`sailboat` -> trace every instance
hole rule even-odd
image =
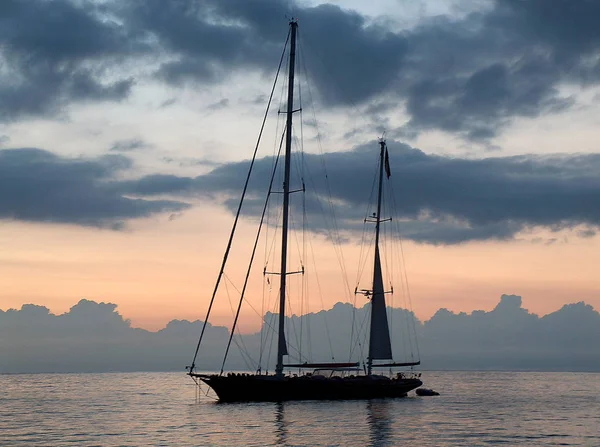
[[[379,163],[377,209],[367,221],[375,223],[372,288],[360,291],[370,299],[370,322],[368,356],[363,366],[358,362],[284,363],[284,359],[288,354],[285,332],[286,311],[286,278],[288,274],[287,258],[289,215],[290,178],[290,161],[292,142],[292,127],[294,110],[294,74],[296,59],[297,20],[290,20],[288,39],[290,44],[286,119],[282,215],[278,329],[276,365],[274,375],[258,371],[254,374],[242,373],[205,373],[197,371],[196,358],[205,332],[217,289],[222,277],[241,208],[241,203],[236,216],[221,268],[198,343],[192,364],[188,368],[188,373],[197,383],[204,382],[215,392],[221,402],[246,402],[269,401],[362,399],[404,397],[408,392],[421,386],[420,373],[400,373],[390,376],[373,372],[379,368],[411,367],[419,365],[420,361],[399,363],[392,360],[392,351],[386,306],[384,285],[379,247],[381,223],[387,220],[382,218],[382,189],[385,174],[389,177],[389,167],[386,143],[384,139],[379,140]],[[300,375],[285,373],[291,368],[312,371]],[[238,306],[234,327],[241,310]],[[246,289],[247,275],[242,294]],[[247,180],[242,199],[248,185]],[[230,337],[227,352],[231,343]]]

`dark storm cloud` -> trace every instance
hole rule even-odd
[[[407,97],[407,110],[411,118],[406,127],[414,129],[440,129],[460,134],[472,140],[484,140],[494,136],[515,117],[534,117],[567,109],[575,100],[560,93],[560,85],[574,84],[586,87],[599,82],[600,31],[592,22],[600,11],[598,2],[560,0],[549,2],[540,1],[498,0],[488,12],[472,14],[458,21],[447,18],[439,18],[422,25],[411,33],[411,65],[403,74]]]
[[[206,82],[215,82],[221,80],[230,70],[244,66],[263,68],[265,64],[276,59],[281,47],[286,27],[277,27],[281,31],[278,39],[266,39],[255,31],[236,24],[223,23],[215,13],[215,8],[219,8],[220,2],[209,1],[177,0],[166,2],[159,0],[132,0],[120,6],[120,11],[129,27],[137,34],[144,34],[153,37],[163,49],[167,50],[170,55],[169,61],[164,63],[157,74],[162,79],[171,84],[179,84],[191,80]],[[278,11],[278,2],[269,2],[272,8],[265,16],[266,20]],[[232,17],[222,17],[227,21]],[[244,8],[245,4],[241,2],[240,7]]]
[[[545,70],[543,61],[527,61],[518,66],[496,63],[481,69],[467,76],[428,78],[410,85],[408,92],[407,109],[411,118],[406,127],[410,130],[439,129],[454,133],[458,133],[470,140],[485,140],[493,137],[516,116],[534,118],[545,113],[557,112],[566,109],[574,103],[573,98],[559,96],[556,86],[559,81],[558,77]]]
[[[115,76],[115,70],[109,70],[110,64],[117,59],[135,55],[143,46],[119,24],[103,15],[99,7],[93,2],[73,2],[66,0],[3,0],[0,5],[0,61],[3,66],[0,70],[0,121],[8,121],[31,115],[50,115],[59,113],[64,105],[77,101],[90,100],[120,100],[128,95],[133,84],[132,78],[128,76]]]
[[[597,18],[600,13],[600,3],[595,0],[582,0],[574,2],[567,0],[554,0],[550,2],[543,0],[498,0],[494,14],[487,17],[486,22],[492,26],[499,26],[509,31],[518,32],[530,39],[533,44],[538,43],[546,46],[557,60],[578,59],[582,56],[597,54],[600,37],[600,31],[597,25]]]
[[[306,69],[323,106],[371,105],[385,97],[386,101],[406,110],[410,120],[395,135],[408,135],[437,128],[471,140],[485,141],[494,137],[518,117],[532,118],[569,109],[576,99],[563,94],[562,85],[595,86],[600,80],[600,30],[594,19],[600,15],[600,2],[588,0],[500,0],[490,1],[489,7],[458,18],[449,16],[426,17],[410,29],[396,29],[392,23],[328,4],[313,6],[273,0],[136,0],[103,2],[59,0],[5,0],[0,7],[1,58],[0,119],[9,120],[28,115],[56,114],[68,102],[84,100],[117,100],[129,95],[135,77],[127,73],[127,65],[152,69],[145,57],[161,64],[153,76],[173,85],[192,82],[204,84],[223,82],[232,72],[255,71],[270,75],[274,72],[286,33],[285,17],[292,13],[299,18],[299,71]]]
[[[290,4],[300,22],[300,70],[307,66],[311,78],[326,105],[350,105],[369,102],[383,94],[395,99],[398,106],[405,105],[410,119],[403,132],[418,132],[428,129],[439,129],[458,134],[470,140],[489,140],[517,117],[534,117],[565,110],[575,102],[559,92],[562,84],[592,85],[598,81],[600,34],[591,17],[598,17],[599,2],[559,0],[554,2],[506,0],[496,0],[485,12],[474,12],[460,19],[444,16],[425,19],[413,29],[393,31],[388,24],[328,4],[312,7]],[[133,3],[130,13],[139,27],[154,35],[179,57],[165,64],[160,73],[171,83],[194,79],[203,82],[216,82],[227,72],[243,67],[272,72],[281,40],[282,18],[289,12],[282,3],[269,0],[210,0],[203,2],[181,1],[159,13],[153,3]]]
[[[285,38],[285,17],[291,13],[284,3],[272,0],[178,1],[168,3],[154,0],[130,2],[127,15],[130,24],[141,32],[147,32],[156,37],[162,45],[176,56],[162,66],[158,73],[159,77],[174,85],[193,80],[203,82],[218,82],[232,70],[244,67],[273,72]],[[352,101],[362,101],[386,88],[396,76],[407,50],[404,37],[369,24],[366,18],[355,12],[344,10],[334,5],[321,5],[314,7],[302,7],[295,5],[292,9],[297,10],[302,22],[301,30],[306,48],[300,46],[299,71],[305,62],[304,55],[314,81],[325,99],[336,104],[347,104]]]
[[[0,150],[0,219],[11,219],[23,221],[65,223],[89,226],[118,229],[124,226],[124,221],[128,219],[147,216],[157,213],[179,211],[188,207],[186,203],[164,200],[146,200],[127,197],[120,191],[114,188],[114,174],[132,166],[130,160],[118,154],[91,159],[65,158],[40,149],[23,148]]]
[[[576,155],[495,157],[483,159],[463,159],[429,155],[401,143],[389,142],[390,160],[398,215],[406,221],[400,225],[406,237],[416,241],[439,244],[453,244],[472,240],[511,239],[520,231],[538,226],[556,230],[586,226],[588,231],[595,231],[600,225],[600,181],[597,174],[600,170],[600,154]],[[332,197],[341,228],[350,230],[359,228],[368,206],[377,156],[377,144],[373,142],[350,151],[325,154],[324,161],[327,168]],[[247,161],[221,165],[207,174],[192,179],[173,176],[150,176],[119,186],[126,191],[141,195],[157,195],[167,193],[201,194],[221,200],[231,209],[235,208],[248,166]],[[306,204],[314,229],[319,230],[320,210],[326,206],[325,185],[315,180],[323,174],[320,156],[304,154],[306,183],[309,192]],[[273,161],[270,157],[256,161],[253,180],[250,184],[250,195],[244,210],[252,216],[261,212],[264,195]],[[300,185],[297,177],[293,182]]]

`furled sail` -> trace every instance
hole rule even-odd
[[[285,333],[283,333],[282,336],[281,347],[282,351],[282,355],[289,355],[287,347],[287,342],[285,337]]]
[[[369,351],[371,360],[378,359],[392,359],[392,354],[386,307],[380,259],[379,248],[376,246],[375,254],[373,289],[371,308],[371,321],[370,334]]]

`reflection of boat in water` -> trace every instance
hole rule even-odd
[[[261,407],[261,411],[267,419],[271,415],[274,428],[272,433],[274,444],[279,446],[294,445],[312,445],[325,439],[330,443],[334,441],[340,445],[363,445],[371,447],[380,447],[393,446],[401,434],[397,432],[394,440],[393,424],[394,418],[399,422],[403,419],[394,413],[395,401],[391,399],[371,399],[363,402],[332,402],[325,407],[318,402],[304,402],[300,403],[282,402],[273,403],[273,407]],[[332,414],[344,415],[343,420],[337,419],[342,425],[330,426]],[[273,408],[272,412],[264,410]],[[313,430],[307,431],[307,427]]]
[[[367,401],[367,422],[370,434],[370,441],[369,445],[372,447],[382,447],[391,445],[392,426],[390,416],[390,400],[382,399]]]
[[[275,416],[275,423],[276,431],[277,445],[281,446],[286,445],[288,435],[287,426],[285,418],[285,410],[283,401],[276,403]]]
[[[287,267],[288,255],[289,197],[292,192],[303,192],[304,187],[297,191],[290,191],[290,181],[293,114],[302,108],[294,109],[294,75],[296,51],[297,22],[293,19],[290,23],[289,44],[290,42],[286,122],[285,131],[285,144],[281,236],[281,256],[279,273],[274,273],[280,277],[279,298],[279,316],[277,328],[277,353],[275,374],[263,374],[259,368],[256,374],[223,373],[215,374],[196,373],[196,359],[212,306],[225,266],[241,208],[240,204],[221,269],[189,374],[195,380],[200,380],[210,386],[222,402],[346,399],[364,399],[394,397],[404,397],[410,391],[422,385],[419,375],[409,372],[390,377],[372,372],[381,368],[388,369],[419,365],[421,361],[393,362],[385,295],[393,292],[384,288],[380,250],[380,223],[392,220],[382,218],[382,197],[384,178],[390,176],[387,148],[384,140],[379,141],[378,174],[378,190],[376,211],[364,221],[375,224],[372,258],[373,272],[371,288],[359,291],[371,300],[370,311],[368,355],[364,363],[352,362],[313,363],[309,362],[284,363],[284,357],[289,356],[284,328],[287,293],[287,276],[296,273],[304,274],[304,266],[300,272],[289,272]],[[224,358],[226,358],[235,330],[248,279],[247,275]],[[285,374],[286,368],[303,369],[313,369],[312,373],[297,375]],[[268,203],[277,164],[276,159],[267,196]],[[251,258],[252,263],[256,249],[256,241]]]

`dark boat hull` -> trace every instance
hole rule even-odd
[[[199,378],[213,389],[219,398],[219,402],[272,402],[296,400],[342,400],[405,397],[408,392],[422,385],[421,380],[414,378],[403,378],[391,379],[381,376],[360,376],[352,378],[328,378],[316,376],[284,377],[277,377],[273,375],[230,375],[226,376],[198,374],[194,376]]]

